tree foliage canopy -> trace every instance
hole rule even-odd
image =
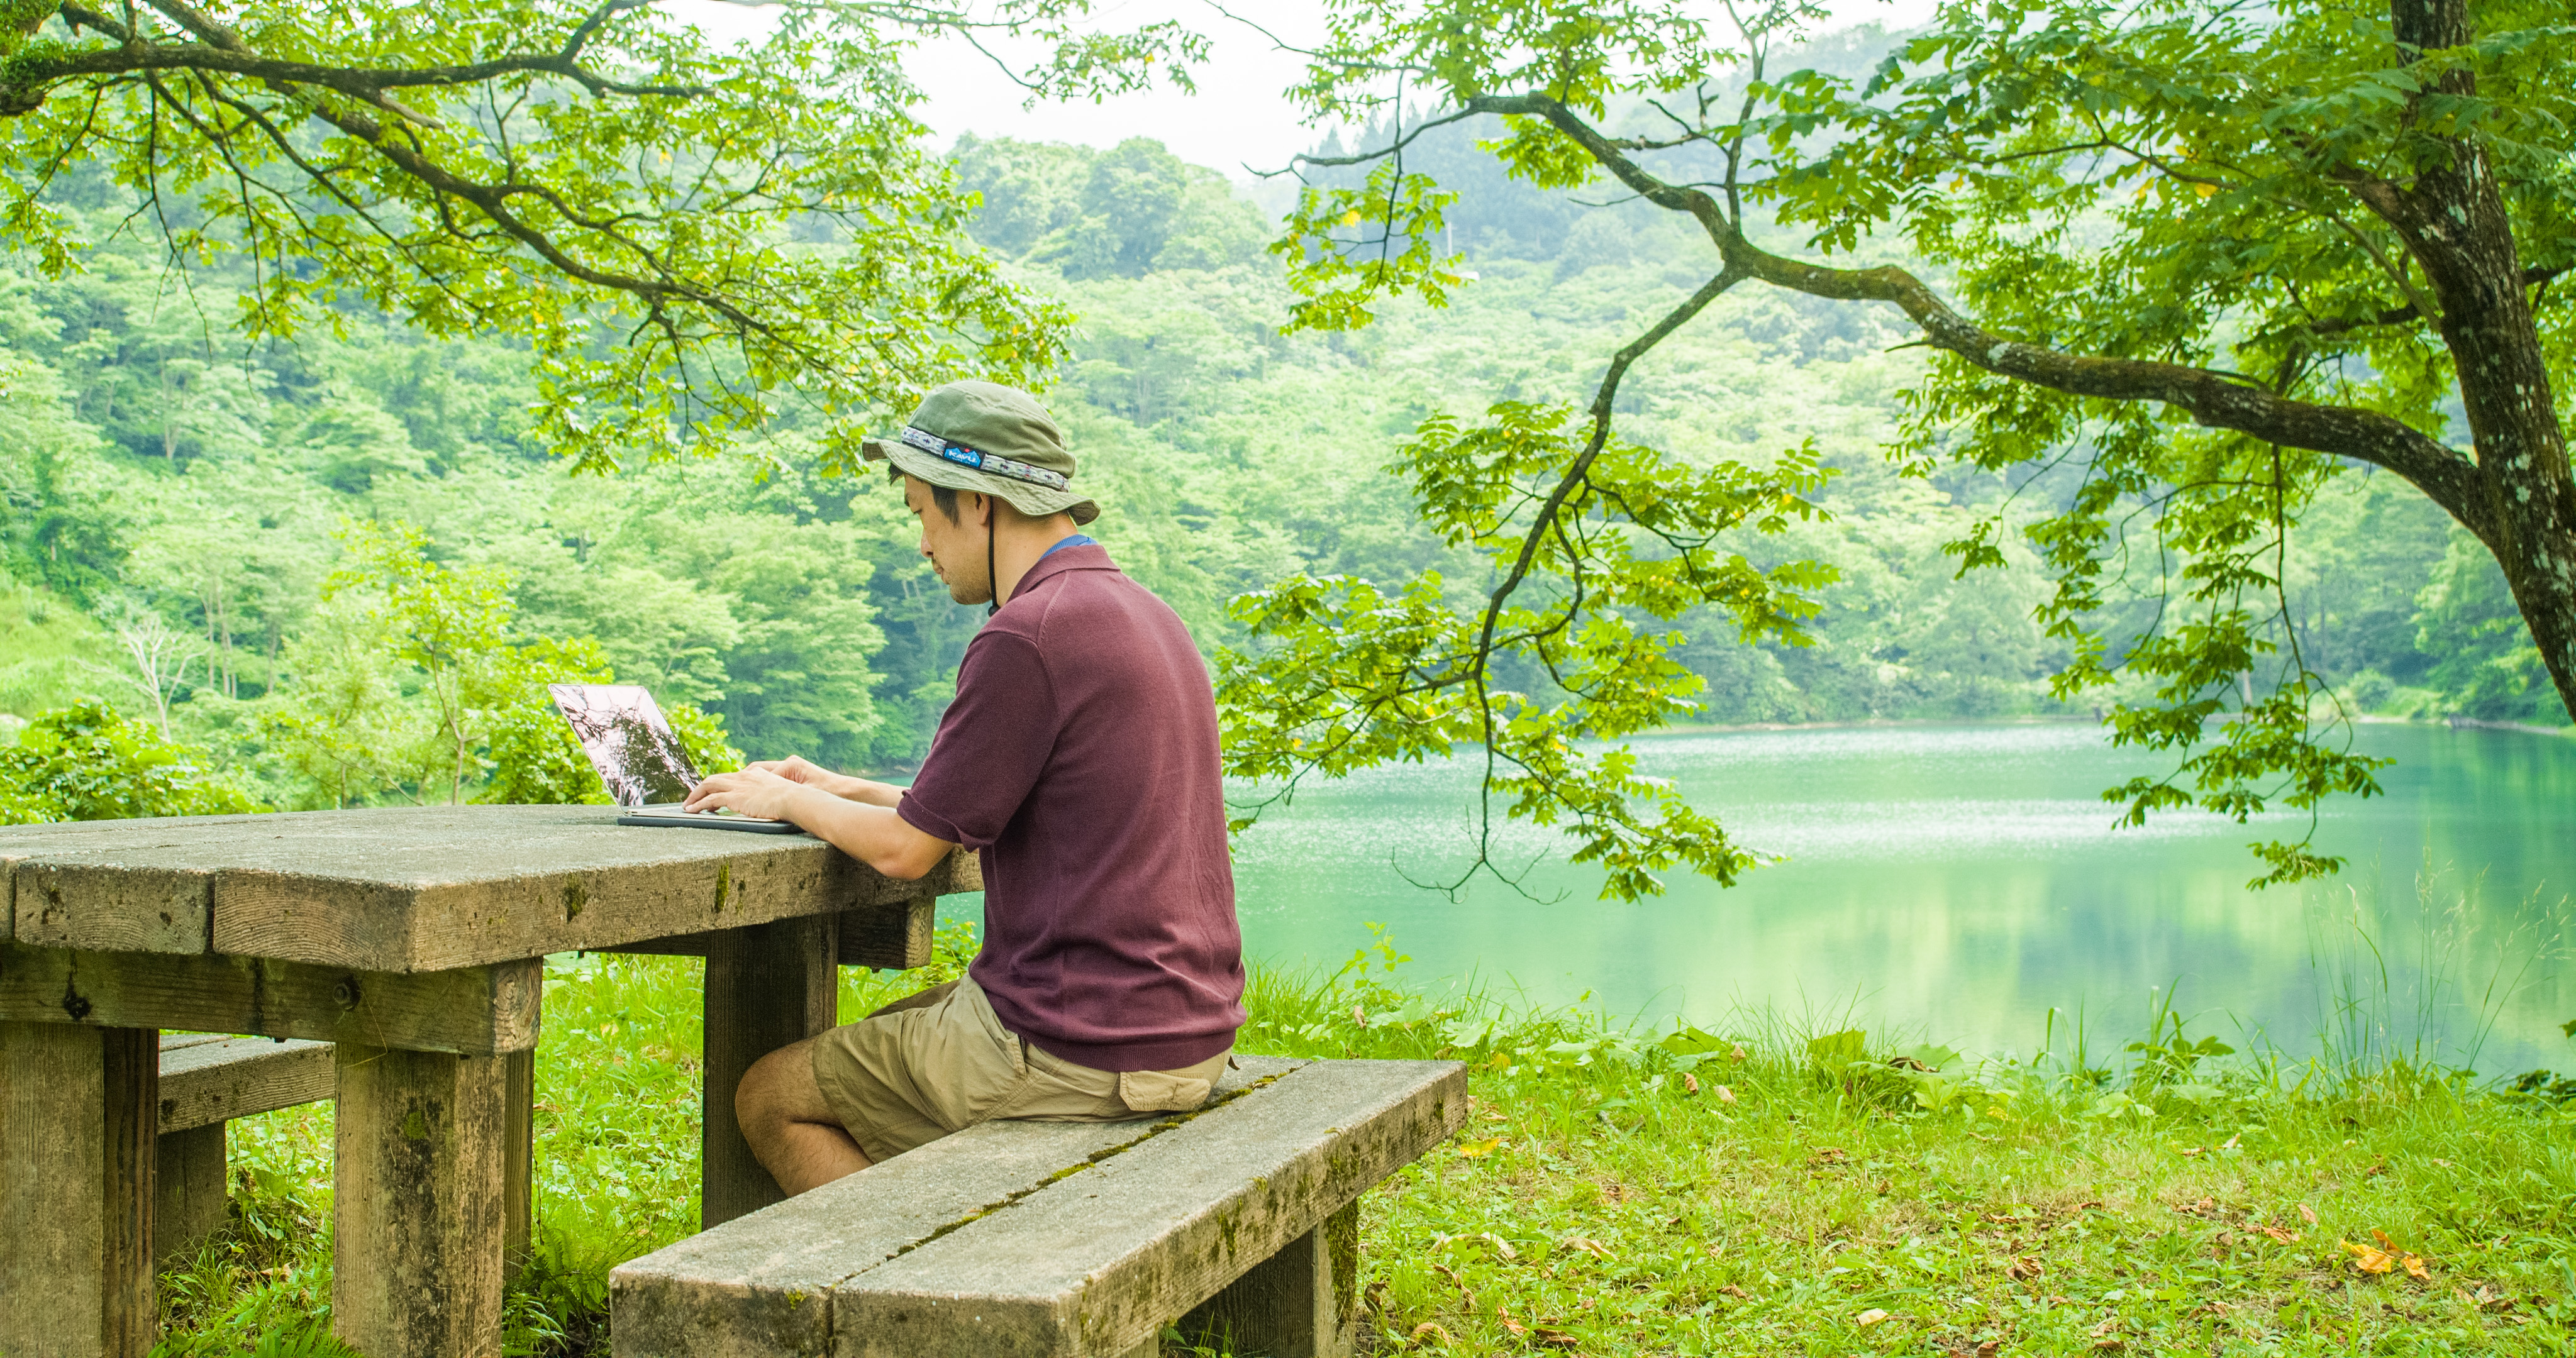
[[[645,0],[515,0],[390,6],[358,0],[155,1],[117,6],[18,0],[0,10],[0,234],[58,271],[78,267],[81,248],[51,200],[73,166],[102,161],[184,266],[239,252],[259,270],[237,320],[249,335],[291,336],[354,301],[400,315],[433,336],[508,335],[525,341],[541,375],[540,436],[587,469],[726,443],[763,427],[782,403],[796,403],[828,417],[818,454],[834,466],[857,461],[842,422],[968,372],[1015,381],[1043,371],[1061,354],[1069,314],[1009,282],[959,228],[967,202],[907,111],[917,96],[900,59],[922,31],[1008,32],[1055,40],[1025,83],[1049,94],[1106,93],[1142,82],[1155,58],[1201,50],[1168,24],[1123,33],[1075,30],[1080,0],[1012,0],[985,17],[931,4],[785,5],[767,38],[742,48],[713,41]]]
[[[1346,0],[1296,93],[1318,119],[1373,121],[1386,135],[1351,155],[1300,157],[1306,188],[1282,242],[1305,298],[1298,324],[1351,328],[1397,294],[1443,304],[1462,277],[1436,247],[1453,193],[1405,163],[1408,144],[1431,126],[1474,119],[1497,132],[1484,146],[1516,180],[1563,188],[1603,181],[1693,222],[1718,253],[1701,293],[1609,362],[1594,427],[1517,466],[1568,494],[1527,497],[1510,533],[1533,546],[1556,538],[1570,512],[1608,520],[1588,541],[1665,537],[1616,495],[1581,503],[1627,366],[1705,299],[1751,281],[1837,301],[1894,303],[1938,354],[1895,453],[1923,473],[1943,459],[2028,477],[2075,475],[2081,490],[2027,530],[2055,583],[2040,615],[2077,653],[2055,684],[2068,697],[2131,677],[2149,686],[2111,716],[2116,740],[2175,752],[2175,771],[2110,790],[2128,820],[2190,804],[2237,817],[2375,789],[2373,765],[2334,738],[2332,701],[2287,624],[2290,532],[2325,481],[2361,465],[2401,475],[2494,553],[2562,698],[2576,709],[2576,495],[2554,392],[2569,388],[2576,324],[2548,287],[2576,262],[2576,31],[2554,3],[2316,0],[2260,7],[2213,0],[1955,2],[1865,81],[1769,69],[1775,47],[1817,15],[1787,0],[1718,28],[1704,5],[1554,0]],[[1466,653],[1418,616],[1354,607],[1262,663],[1268,669],[1495,673],[1494,657],[1608,618],[1612,601],[1570,586],[1580,553],[1569,553],[1544,617]],[[1599,797],[1553,807],[1640,843],[1709,842],[1710,829]],[[1407,452],[1428,512],[1494,470],[1425,457],[1428,439]],[[2301,841],[2256,844],[2275,882],[2333,869]],[[2000,565],[2001,514],[1950,546],[1963,571]],[[2140,595],[2158,603],[2151,626],[2117,632],[2103,621],[2106,602]],[[1945,276],[1867,262],[1893,240]],[[1453,603],[1467,615],[1500,606],[1524,576],[1505,570],[1485,601]],[[1391,700],[1372,693],[1338,722],[1397,716]],[[1595,731],[1569,703],[1550,737]],[[1318,765],[1304,746],[1273,744],[1273,763]],[[1744,467],[1664,469],[1727,483]],[[1502,437],[1516,416],[1499,408],[1483,437]],[[1727,526],[1683,511],[1682,533]],[[1438,750],[1430,733],[1390,755]],[[1594,757],[1605,778],[1625,756]]]

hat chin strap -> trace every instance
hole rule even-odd
[[[987,557],[989,602],[988,607],[988,618],[997,615],[1001,603],[999,589],[998,573],[995,566],[995,535],[998,510],[991,495],[987,493],[984,497],[987,532]]]

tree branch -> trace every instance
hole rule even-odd
[[[2074,395],[2121,401],[2156,401],[2179,409],[2201,425],[2243,433],[2264,441],[2351,458],[2397,472],[2483,537],[2494,517],[2474,463],[2435,439],[2381,412],[2289,400],[2231,375],[2173,363],[2066,353],[2046,346],[2016,342],[1987,331],[1952,308],[1927,285],[1902,268],[1839,269],[1813,265],[1771,254],[1752,244],[1709,193],[1668,183],[1643,169],[1561,102],[1542,94],[1473,97],[1466,111],[1543,117],[1640,196],[1698,220],[1720,250],[1729,271],[1815,297],[1893,302],[1921,328],[1929,343],[1991,373]]]

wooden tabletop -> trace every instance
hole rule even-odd
[[[0,826],[0,935],[23,946],[121,952],[238,955],[396,973],[445,970],[617,945],[982,889],[976,858],[962,850],[919,882],[894,881],[812,837],[615,825],[615,806],[454,806]]]

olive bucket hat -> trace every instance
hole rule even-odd
[[[1087,524],[1099,515],[1098,505],[1069,485],[1076,468],[1060,430],[1043,406],[1025,392],[995,383],[969,380],[950,383],[930,392],[899,433],[862,441],[863,458],[890,462],[892,471],[935,485],[999,497],[1031,518],[1068,512],[1076,524]]]

